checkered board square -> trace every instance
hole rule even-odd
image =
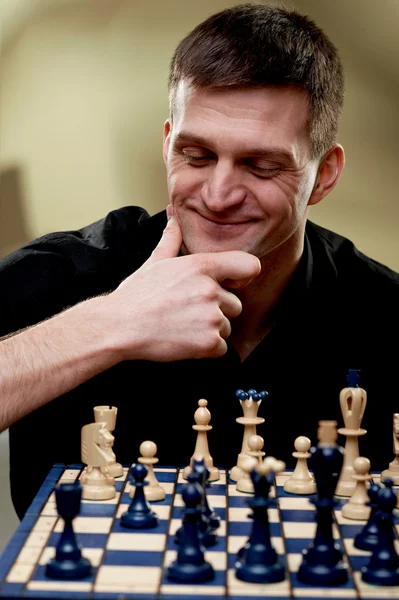
[[[279,584],[248,584],[235,578],[235,556],[248,538],[252,523],[247,502],[250,496],[237,491],[235,485],[226,481],[226,473],[222,471],[220,480],[211,484],[208,493],[209,503],[221,518],[218,544],[206,551],[206,558],[214,566],[215,578],[207,583],[185,585],[168,581],[166,569],[169,563],[175,559],[177,551],[173,536],[180,525],[184,505],[181,494],[185,482],[178,468],[156,468],[156,475],[166,492],[166,499],[152,504],[159,518],[159,526],[150,530],[131,530],[121,527],[120,518],[129,505],[130,485],[125,468],[123,477],[116,480],[117,497],[107,501],[82,501],[80,514],[74,521],[74,530],[86,556],[92,562],[93,572],[91,576],[79,581],[55,581],[45,576],[45,565],[54,554],[63,526],[56,512],[54,488],[58,481],[73,481],[80,477],[82,465],[54,465],[27,513],[0,559],[0,598],[34,598],[46,600],[153,600],[214,600],[218,599],[249,600],[260,598],[279,599],[325,599],[365,598],[372,599],[399,598],[399,587],[379,587],[368,585],[361,580],[359,569],[368,562],[370,554],[353,548],[353,538],[363,528],[364,522],[348,520],[342,517],[340,505],[335,512],[334,535],[344,552],[345,559],[349,566],[349,580],[344,586],[320,587],[306,585],[298,581],[296,574],[302,559],[301,551],[309,545],[315,534],[315,509],[306,496],[296,496],[284,492],[283,485],[289,473],[279,474],[271,494],[275,496],[275,507],[269,508],[269,514],[272,542],[286,568],[287,578]]]

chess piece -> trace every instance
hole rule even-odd
[[[361,569],[361,579],[367,583],[379,586],[395,586],[399,585],[399,556],[396,551],[394,544],[395,535],[393,525],[393,511],[396,507],[397,499],[396,495],[392,489],[393,484],[393,480],[385,479],[385,486],[379,490],[377,495],[378,509],[376,513],[376,523],[378,531],[378,542],[373,549],[369,563]]]
[[[80,544],[77,541],[74,532],[72,523],[74,518],[79,514],[82,494],[82,488],[79,482],[72,483],[63,483],[58,485],[55,490],[56,503],[59,516],[64,520],[64,529],[56,549],[55,557],[48,562],[45,568],[45,572],[46,576],[54,579],[63,579],[74,580],[81,579],[91,574],[92,569],[90,561],[86,558],[82,556]]]
[[[147,467],[143,464],[138,463],[131,466],[132,485],[136,488],[130,505],[128,509],[121,517],[121,526],[133,529],[148,529],[156,527],[159,521],[157,515],[152,510],[148,502],[145,497],[144,491],[144,487],[148,485],[148,481],[145,481],[148,471]]]
[[[313,476],[310,472],[307,465],[307,460],[311,455],[309,451],[311,444],[310,439],[304,436],[298,436],[294,442],[295,450],[291,455],[298,460],[297,461],[294,471],[291,477],[286,480],[284,484],[284,490],[289,493],[296,494],[306,494],[308,495],[316,493],[316,484]]]
[[[201,494],[201,501],[200,506],[202,514],[198,522],[200,542],[203,546],[208,547],[215,545],[218,541],[218,536],[216,531],[220,526],[220,517],[213,511],[209,505],[206,492],[207,482],[209,475],[209,471],[206,466],[204,459],[198,461],[194,459],[193,464],[193,468],[191,472],[188,476],[188,482],[196,484]],[[175,542],[180,544],[183,528],[182,526],[175,532]]]
[[[262,391],[258,393],[253,388],[247,391],[239,390],[236,391],[236,396],[239,400],[243,411],[243,417],[238,417],[236,420],[237,423],[244,425],[244,432],[241,450],[237,458],[237,463],[230,471],[229,476],[231,481],[238,482],[241,478],[245,477],[245,472],[242,468],[242,462],[246,462],[246,455],[250,449],[248,443],[249,438],[257,433],[256,426],[264,423],[265,419],[257,416],[258,411],[261,403],[268,395],[266,391]]]
[[[204,509],[204,513],[209,522],[209,525],[212,530],[217,530],[220,526],[221,519],[209,504],[206,489],[212,485],[209,482],[209,471],[206,466],[204,459],[198,461],[194,459],[193,462],[193,471],[197,473],[201,474],[202,478],[200,481],[201,482],[202,490],[203,495],[202,502]]]
[[[218,541],[218,536],[215,529],[211,525],[209,517],[206,514],[206,510],[204,502],[204,486],[203,488],[204,477],[203,472],[198,470],[193,469],[188,476],[188,482],[197,486],[197,488],[201,495],[200,503],[198,506],[201,512],[200,518],[197,523],[199,530],[199,540],[201,545],[205,547],[210,547],[216,545]],[[176,531],[174,540],[177,544],[181,543],[184,528],[182,526]]]
[[[139,450],[141,455],[138,459],[139,463],[146,465],[148,472],[146,479],[149,485],[144,488],[145,496],[148,501],[160,501],[165,499],[166,495],[165,491],[159,483],[155,475],[153,465],[158,463],[159,459],[155,457],[157,451],[157,447],[155,443],[151,441],[143,441]],[[133,498],[133,488],[131,488],[129,495]]]
[[[356,482],[356,487],[350,499],[342,508],[342,515],[346,518],[356,520],[366,520],[369,518],[371,510],[368,504],[369,498],[367,491],[367,482],[370,478],[369,470],[370,468],[370,462],[367,458],[359,457],[354,460],[354,469],[355,473],[353,476]]]
[[[208,581],[214,577],[214,571],[212,565],[205,560],[203,547],[200,542],[198,523],[202,516],[201,503],[201,493],[196,483],[188,482],[184,487],[182,495],[185,506],[180,542],[176,560],[170,564],[167,570],[167,576],[169,580],[186,583],[192,583]]]
[[[262,450],[264,443],[262,436],[254,435],[249,438],[248,443],[249,449],[247,453],[247,457],[241,461],[241,468],[244,474],[236,484],[236,489],[241,492],[254,493],[253,483],[250,474],[257,464],[261,464],[262,459],[265,454]]]
[[[83,485],[82,498],[90,500],[106,500],[116,497],[116,492],[113,478],[109,474],[107,467],[111,459],[108,450],[112,446],[114,439],[113,435],[107,430],[105,422],[96,422],[84,426],[81,431],[81,458],[83,463],[87,465]]]
[[[383,482],[387,479],[391,479],[395,485],[399,485],[399,413],[395,413],[393,416],[393,448],[395,456],[394,460],[390,463],[388,469],[384,470],[381,474],[381,481]]]
[[[191,472],[194,459],[199,460],[203,457],[206,465],[210,472],[209,481],[216,481],[220,479],[219,469],[213,465],[213,460],[210,454],[208,445],[207,432],[211,430],[212,426],[209,423],[211,418],[211,414],[207,407],[208,402],[204,399],[199,399],[198,404],[199,408],[194,412],[194,419],[196,424],[191,427],[198,432],[194,453],[190,461],[190,465],[185,468],[183,472],[183,478],[187,480],[189,472]]]
[[[270,488],[273,482],[275,473],[284,470],[286,464],[271,457],[267,457],[261,464],[257,464],[251,473],[254,490],[254,497],[247,501],[253,512],[251,516],[253,522],[249,538],[245,545],[237,554],[236,567],[236,577],[242,581],[254,583],[276,583],[285,580],[285,568],[280,562],[278,555],[271,542],[268,514],[268,509],[275,501],[269,498]]]
[[[340,404],[345,426],[346,427],[338,429],[338,433],[346,436],[343,467],[341,473],[335,492],[338,496],[350,497],[353,493],[357,482],[353,479],[354,469],[353,465],[356,458],[359,457],[359,451],[358,438],[366,434],[367,430],[360,428],[367,402],[367,395],[364,389],[359,386],[359,370],[349,370],[347,376],[347,387],[342,390],[340,394]]]
[[[309,460],[313,471],[317,487],[317,498],[309,500],[316,506],[317,514],[317,525],[315,538],[308,547],[302,553],[302,562],[297,574],[298,580],[302,582],[319,586],[328,585],[337,585],[345,583],[348,577],[347,566],[343,558],[343,554],[338,543],[334,541],[332,528],[333,522],[333,509],[336,505],[334,498],[334,493],[343,463],[343,449],[336,444],[337,436],[336,421],[320,421],[318,431],[318,445],[310,450],[311,456]]]
[[[370,508],[370,515],[368,521],[361,531],[354,537],[354,547],[367,551],[372,551],[379,541],[377,524],[376,519],[376,513],[378,509],[378,493],[381,487],[379,484],[371,483],[368,489],[368,494],[369,500],[368,504]]]
[[[264,440],[261,436],[257,435],[252,435],[248,440],[248,445],[249,449],[248,454],[256,458],[257,458],[259,464],[261,464],[263,459],[266,453],[262,450],[264,446]]]
[[[94,414],[95,422],[104,422],[109,432],[112,434],[115,429],[116,423],[116,419],[118,410],[117,407],[111,406],[97,406],[93,408]],[[111,446],[108,450],[110,457],[110,462],[107,467],[109,472],[112,477],[117,478],[123,476],[123,468],[121,464],[116,461],[116,456]]]

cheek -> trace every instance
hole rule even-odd
[[[172,167],[168,172],[168,185],[169,191],[173,196],[183,197],[191,194],[196,190],[200,189],[201,183],[200,175],[180,165]]]
[[[293,174],[282,175],[280,179],[275,181],[275,196],[277,205],[280,206],[282,212],[290,212],[296,214],[302,211],[306,205],[312,189],[312,183],[309,177],[305,177]]]
[[[292,210],[293,198],[294,194],[293,189],[284,182],[280,180],[269,180],[266,186],[264,185],[254,193],[259,200],[265,213],[272,219],[278,219],[287,218],[287,216]]]

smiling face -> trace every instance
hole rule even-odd
[[[287,88],[193,89],[182,81],[177,90],[173,126],[167,120],[164,132],[164,158],[167,170],[169,196],[182,229],[184,253],[215,252],[230,250],[244,250],[261,258],[277,248],[292,244],[295,238],[302,239],[309,201],[317,175],[318,162],[310,159],[310,146],[307,126],[308,114],[308,103],[305,95],[300,89]]]

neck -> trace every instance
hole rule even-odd
[[[252,348],[271,330],[274,324],[274,312],[298,265],[303,252],[303,232],[294,239],[290,239],[272,252],[261,259],[262,269],[260,275],[243,289],[235,292],[240,299],[243,307],[240,315],[232,321],[232,332],[229,340],[241,355],[250,353],[244,350],[244,346]]]

